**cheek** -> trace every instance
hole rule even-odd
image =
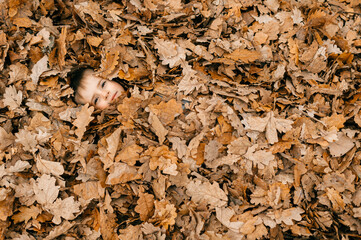
[[[103,110],[101,109],[103,109],[107,108],[109,105],[109,103],[103,100],[98,103],[97,104],[95,107],[95,108]]]

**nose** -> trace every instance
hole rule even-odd
[[[108,100],[108,98],[110,94],[110,92],[108,91],[102,91],[102,97],[106,100]]]

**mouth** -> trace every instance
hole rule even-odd
[[[112,102],[115,98],[117,94],[117,92],[115,92],[111,99]]]

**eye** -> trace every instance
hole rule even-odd
[[[96,105],[99,99],[98,96],[96,99],[95,97],[94,104],[95,105]]]
[[[102,90],[105,86],[106,82],[107,81],[103,81],[101,85]]]

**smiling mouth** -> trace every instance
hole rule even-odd
[[[111,100],[112,102],[115,98],[117,94],[117,93],[116,91]]]

